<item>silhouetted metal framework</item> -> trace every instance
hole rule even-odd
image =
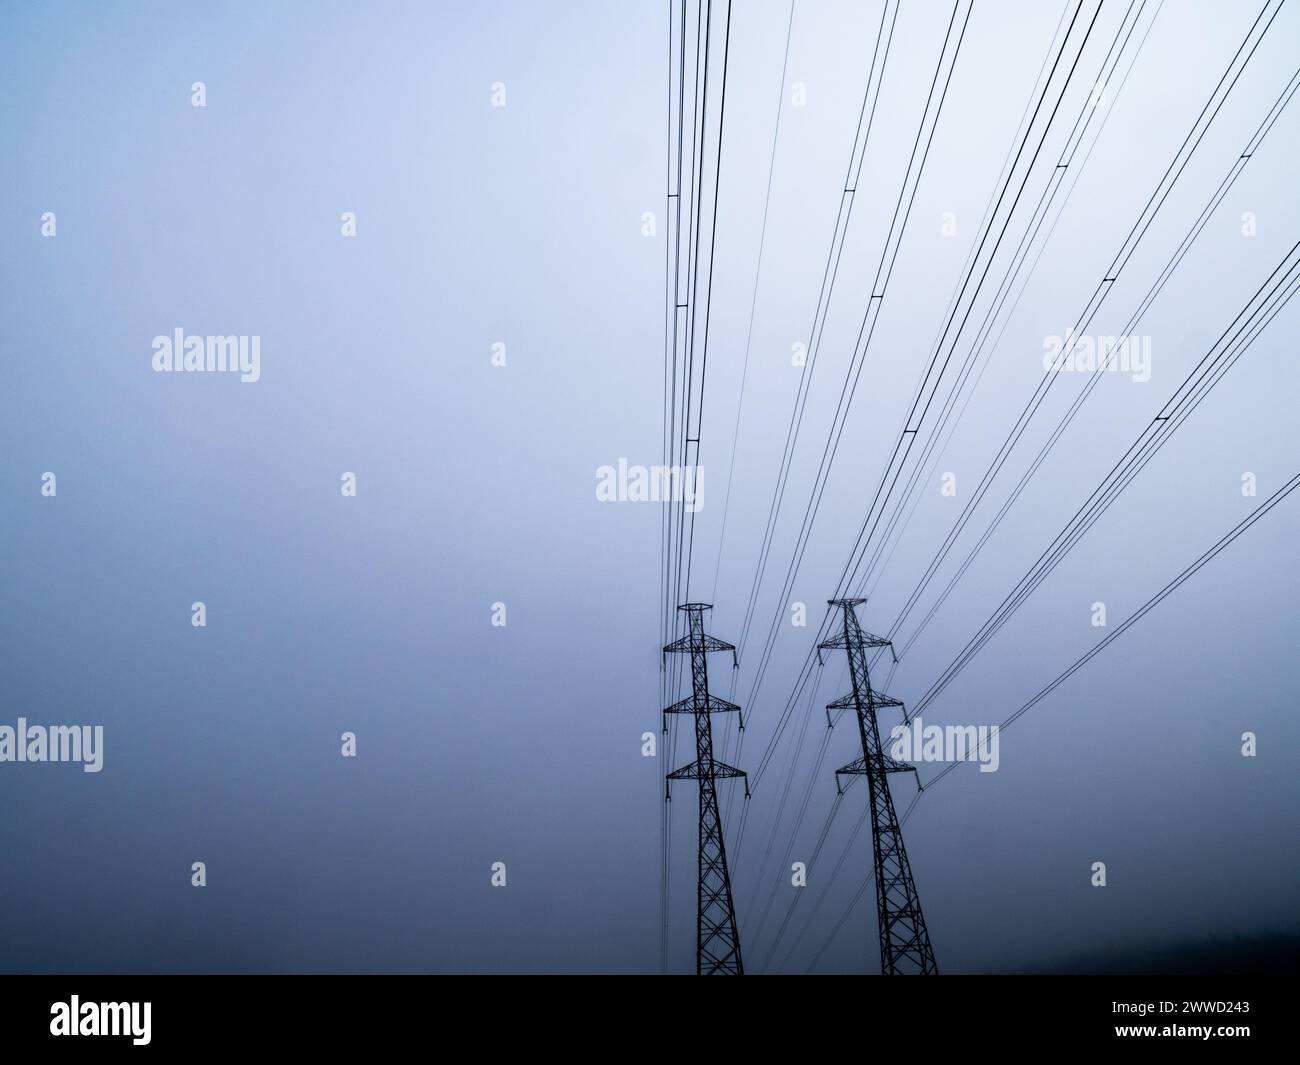
[[[828,705],[827,710],[853,709],[857,716],[863,756],[836,771],[837,781],[840,774],[865,775],[868,783],[873,834],[874,862],[882,973],[886,975],[938,973],[887,779],[889,773],[915,771],[915,767],[886,755],[881,743],[876,711],[903,705],[900,701],[871,689],[867,658],[868,649],[892,647],[891,641],[863,631],[854,610],[865,599],[840,599],[827,601],[842,611],[842,631],[819,645],[819,650],[844,649],[848,655],[853,691]]]
[[[742,975],[743,967],[715,780],[746,777],[744,772],[713,758],[711,713],[739,711],[739,706],[709,694],[707,657],[710,652],[731,651],[735,662],[735,646],[704,633],[703,612],[711,608],[710,604],[688,603],[677,608],[689,615],[689,633],[663,647],[664,653],[689,653],[691,657],[692,695],[664,709],[664,713],[688,713],[694,716],[696,743],[696,761],[667,774],[666,780],[693,779],[699,782],[698,902],[697,933],[697,975]],[[670,798],[669,785],[666,781],[666,796]]]

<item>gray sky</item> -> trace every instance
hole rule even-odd
[[[0,342],[8,383],[0,403],[2,724],[102,724],[104,767],[0,763],[0,922],[8,971],[658,971],[662,776],[690,752],[641,757],[641,734],[659,729],[660,507],[596,499],[597,467],[661,461],[668,49],[666,4],[223,5],[209,11],[60,4],[6,9],[0,53],[0,132],[8,162]],[[1296,794],[1296,500],[1289,499],[1001,738],[998,772],[961,766],[916,805],[905,836],[941,971],[1006,971],[1091,951],[1296,928]],[[808,604],[809,627],[795,628],[781,590],[952,7],[905,3],[898,21],[785,497],[734,689],[749,726],[738,764],[753,773],[770,740],[932,351],[1066,5],[977,1],[791,600]],[[882,5],[798,2],[782,86],[788,3],[754,1],[732,10],[691,598],[715,602],[709,631],[738,644],[800,372],[790,354],[812,323]],[[989,356],[859,614],[866,629],[889,630],[1042,375],[1043,339],[1073,326],[1262,6],[1169,1],[1147,4],[1099,116],[982,352]],[[1116,625],[1298,471],[1296,313],[1287,306],[1006,627],[923,714],[928,723],[996,724],[1101,638],[1093,603]],[[1294,171],[1300,112],[1292,100],[1141,321],[1152,351],[1149,382],[1107,373],[892,677],[890,693],[916,702],[1300,238]],[[836,794],[831,771],[855,756],[851,723],[836,726],[818,763],[826,703],[848,690],[840,660],[830,659],[756,786],[732,871],[748,969],[800,972],[814,960],[871,866],[866,834],[828,876],[866,805],[861,786],[846,795],[777,952],[771,945],[794,892],[780,857],[808,861]],[[1120,332],[1295,72],[1300,8],[1283,7],[1099,311],[1092,333]],[[1130,8],[1107,0],[955,357],[964,360],[1047,175]],[[905,641],[1089,378],[1064,373],[899,639]],[[260,336],[261,377],[153,372],[151,342],[173,332]],[[693,967],[694,785],[674,787],[669,969]],[[868,897],[816,961],[817,971],[875,971],[875,922]],[[779,90],[782,109],[752,336],[745,353]],[[748,701],[768,625],[779,614],[774,651],[754,703]],[[815,781],[800,832],[792,822],[808,779]],[[717,658],[715,690],[730,693],[729,663]],[[340,757],[342,732],[357,734],[357,757]],[[207,887],[191,887],[192,862],[206,862]]]

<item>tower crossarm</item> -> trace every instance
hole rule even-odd
[[[667,779],[697,779],[709,778],[716,779],[743,778],[747,775],[744,771],[715,759],[703,764],[698,759],[668,774]]]
[[[896,707],[900,708],[904,706],[902,701],[871,688],[864,699],[864,709],[869,705],[879,709]],[[827,709],[834,710],[855,709],[857,704],[855,692],[850,692],[827,705]]]
[[[852,644],[868,648],[892,647],[892,641],[882,637],[869,633],[864,630],[860,630],[854,637],[848,638],[841,632],[818,644],[818,650],[825,650],[846,649]]]
[[[690,653],[701,650],[705,652],[730,651],[735,651],[734,645],[707,634],[692,634],[688,634],[664,646],[663,653]]]
[[[737,705],[719,697],[709,694],[704,705],[699,705],[695,696],[689,696],[663,709],[664,714],[682,714],[700,712],[716,713],[723,712],[738,712],[742,709]]]
[[[881,770],[886,773],[909,772],[917,772],[916,767],[912,764],[903,762],[887,755],[881,755]],[[864,758],[858,758],[836,770],[836,776],[845,775],[866,775],[868,771]]]

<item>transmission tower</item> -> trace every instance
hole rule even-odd
[[[888,773],[915,772],[915,767],[887,756],[881,744],[877,715],[879,709],[904,706],[900,701],[871,688],[867,659],[867,650],[893,646],[889,640],[863,631],[858,622],[854,608],[866,600],[858,598],[827,601],[842,611],[842,631],[819,645],[820,650],[845,649],[848,656],[853,691],[828,705],[829,710],[854,709],[857,718],[863,756],[836,771],[837,785],[840,774],[865,776],[868,782],[873,835],[874,864],[882,974],[891,975],[938,973],[887,779]]]
[[[690,653],[691,661],[692,695],[664,709],[664,713],[692,714],[694,718],[697,760],[666,775],[666,797],[671,799],[669,780],[696,779],[699,784],[697,975],[743,975],[743,967],[716,787],[717,779],[744,778],[745,772],[713,759],[711,715],[718,712],[738,712],[739,706],[709,694],[707,657],[710,652],[731,651],[735,662],[735,646],[704,633],[703,613],[711,604],[689,603],[677,608],[689,615],[689,633],[663,647],[665,653]]]

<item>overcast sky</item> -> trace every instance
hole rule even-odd
[[[4,147],[0,425],[0,723],[103,725],[103,767],[0,763],[0,966],[15,971],[659,971],[663,773],[690,760],[689,734],[643,758],[641,734],[660,730],[660,505],[597,499],[598,467],[662,457],[669,50],[666,3],[535,4],[27,5],[0,15],[0,139]],[[1296,545],[1300,502],[1290,498],[1002,736],[996,773],[962,765],[918,801],[904,833],[941,972],[1047,968],[1082,953],[1296,929]],[[976,1],[820,506],[789,597],[780,595],[953,7],[905,2],[898,17],[782,508],[733,690],[729,657],[713,661],[715,691],[744,704],[748,736],[737,756],[732,722],[716,722],[718,746],[752,774],[773,747],[737,841],[742,799],[724,804],[747,970],[878,971],[872,892],[830,937],[872,865],[868,829],[829,876],[866,807],[865,787],[847,792],[802,890],[780,859],[808,862],[836,795],[833,770],[859,754],[851,720],[826,733],[823,706],[848,690],[842,657],[829,657],[777,743],[772,738],[957,292],[1037,86],[1078,4]],[[812,324],[883,8],[879,4],[749,0],[731,10],[691,598],[715,603],[708,631],[739,642],[802,368],[790,356]],[[1043,374],[1044,340],[1075,324],[1263,5],[1106,0],[945,379],[975,350],[975,372],[872,580],[863,627],[889,631]],[[927,724],[999,723],[1299,471],[1297,307],[1287,306],[1008,624],[923,713]],[[1290,102],[1139,323],[1151,351],[1150,380],[1107,373],[894,673],[889,693],[914,705],[1300,239],[1295,177],[1300,104]],[[1276,16],[1096,317],[1092,333],[1120,333],[1296,72],[1300,5]],[[1113,41],[1132,17],[1138,24],[985,346],[976,332]],[[1090,377],[1064,373],[898,639],[905,642]],[[694,968],[695,785],[674,785],[668,969]],[[154,337],[175,333],[260,337],[260,375],[154,372]],[[762,643],[776,618],[774,651],[751,705]],[[777,111],[781,112],[760,267],[758,259]],[[900,812],[916,793],[910,775],[892,778]],[[772,942],[796,891],[803,891],[778,950]]]

